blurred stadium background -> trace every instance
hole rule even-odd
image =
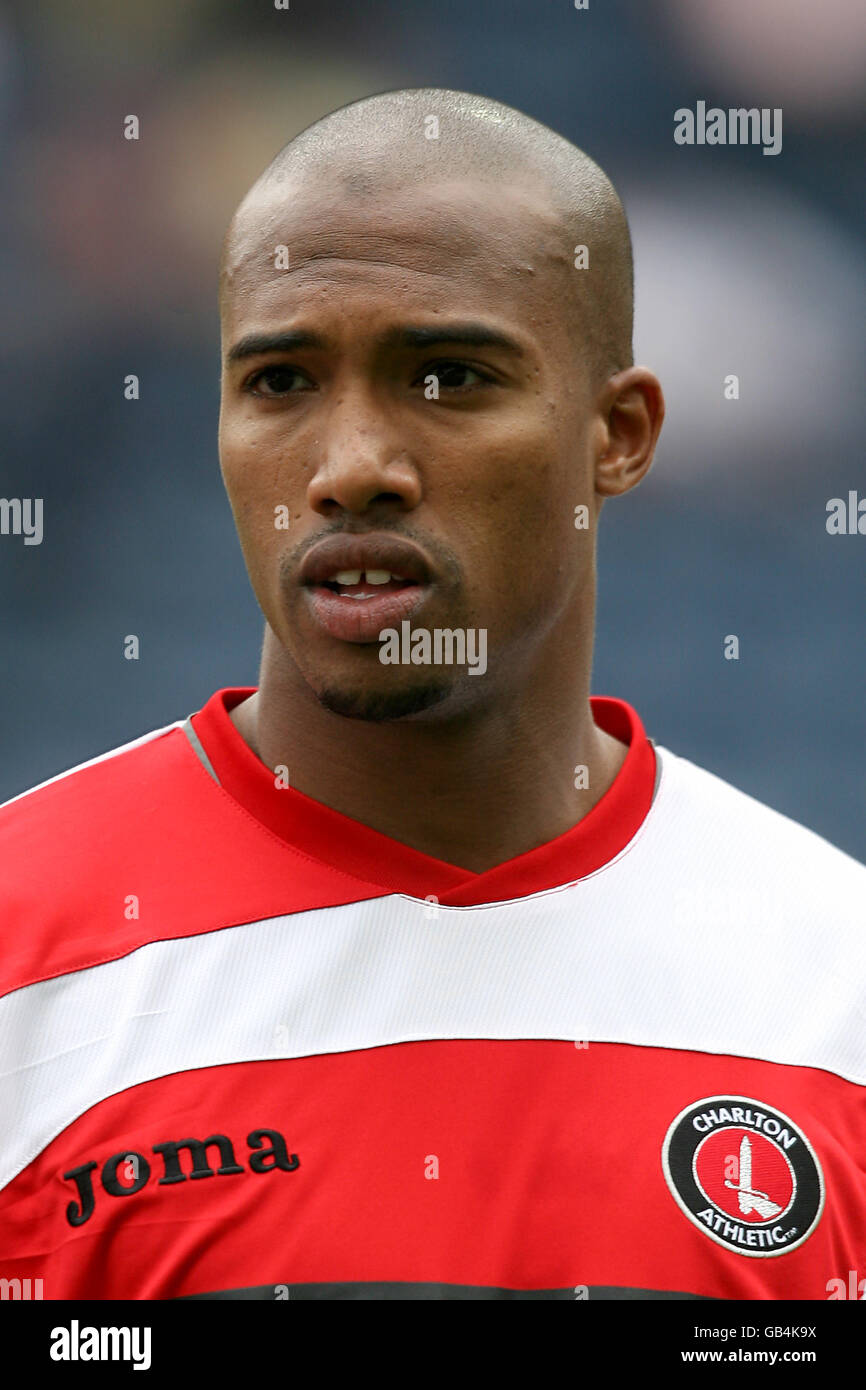
[[[593,692],[630,699],[653,737],[866,860],[866,536],[828,536],[826,501],[865,486],[863,279],[866,11],[858,0],[604,0],[578,12],[570,0],[296,0],[283,12],[267,0],[22,0],[0,10],[0,416],[3,426],[0,496],[45,498],[44,543],[0,536],[2,654],[0,799],[199,708],[217,686],[256,683],[261,626],[220,482],[216,447],[219,365],[216,270],[220,242],[232,208],[279,147],[299,129],[334,107],[387,87],[441,85],[477,91],[517,106],[584,146],[613,176],[630,214],[637,258],[637,358],[659,372],[669,408],[654,471],[637,492],[605,508],[601,534],[598,638]],[[673,142],[674,110],[702,99],[717,106],[783,107],[783,152],[764,157],[759,147],[679,147]],[[140,375],[141,401],[123,400],[123,377]],[[141,117],[140,142],[121,138],[127,113]],[[740,661],[722,660],[725,634],[740,636]],[[141,660],[123,659],[125,634],[141,636]],[[740,401],[723,400],[725,374],[740,375]]]

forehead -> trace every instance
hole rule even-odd
[[[235,329],[266,312],[289,312],[325,295],[330,287],[365,292],[433,311],[482,309],[523,319],[534,312],[548,316],[562,304],[563,282],[572,267],[571,235],[543,186],[524,179],[497,184],[465,179],[443,179],[370,193],[353,192],[350,177],[323,175],[255,191],[241,206],[228,239],[221,280],[221,299],[224,327]],[[278,246],[287,248],[288,268],[276,269],[275,256]]]

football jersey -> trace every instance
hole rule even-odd
[[[479,874],[432,858],[310,798],[256,757],[228,715],[254,688],[218,690],[200,710],[13,798],[0,811],[0,1278],[50,1299],[492,1299],[496,1298],[797,1299],[862,1296],[866,1274],[866,868],[818,836],[646,737],[639,715],[623,700],[592,697],[594,722],[629,749],[607,794],[566,834]]]

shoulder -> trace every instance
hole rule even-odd
[[[33,978],[35,970],[49,975],[77,961],[82,942],[104,943],[125,927],[124,906],[128,898],[150,887],[161,863],[164,874],[176,844],[183,853],[182,827],[195,813],[201,782],[212,783],[183,732],[184,720],[154,730],[61,773],[0,805],[0,994]]]
[[[866,923],[866,866],[804,825],[752,797],[715,774],[664,748],[657,748],[662,771],[651,818],[655,820],[656,840],[671,856],[680,855],[684,874],[692,873],[737,896],[749,895],[814,909],[817,904],[832,905],[855,914],[859,925]]]
[[[7,864],[9,852],[25,841],[30,852],[39,855],[41,850],[49,854],[56,846],[55,833],[61,829],[66,837],[73,836],[82,829],[81,816],[87,817],[88,828],[93,829],[93,818],[109,820],[116,810],[132,800],[136,778],[145,771],[151,773],[166,761],[165,737],[183,728],[184,720],[154,730],[59,773],[0,804],[0,849]]]

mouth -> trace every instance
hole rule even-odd
[[[382,629],[397,626],[420,607],[432,589],[432,569],[419,548],[400,538],[386,535],[330,536],[309,552],[301,568],[301,581],[305,590],[310,613],[316,625],[330,636],[354,643],[378,642]]]
[[[315,586],[354,600],[361,600],[378,597],[399,591],[407,587],[417,587],[416,581],[394,574],[387,570],[371,568],[367,570],[348,570],[337,572],[332,579],[323,581]]]

